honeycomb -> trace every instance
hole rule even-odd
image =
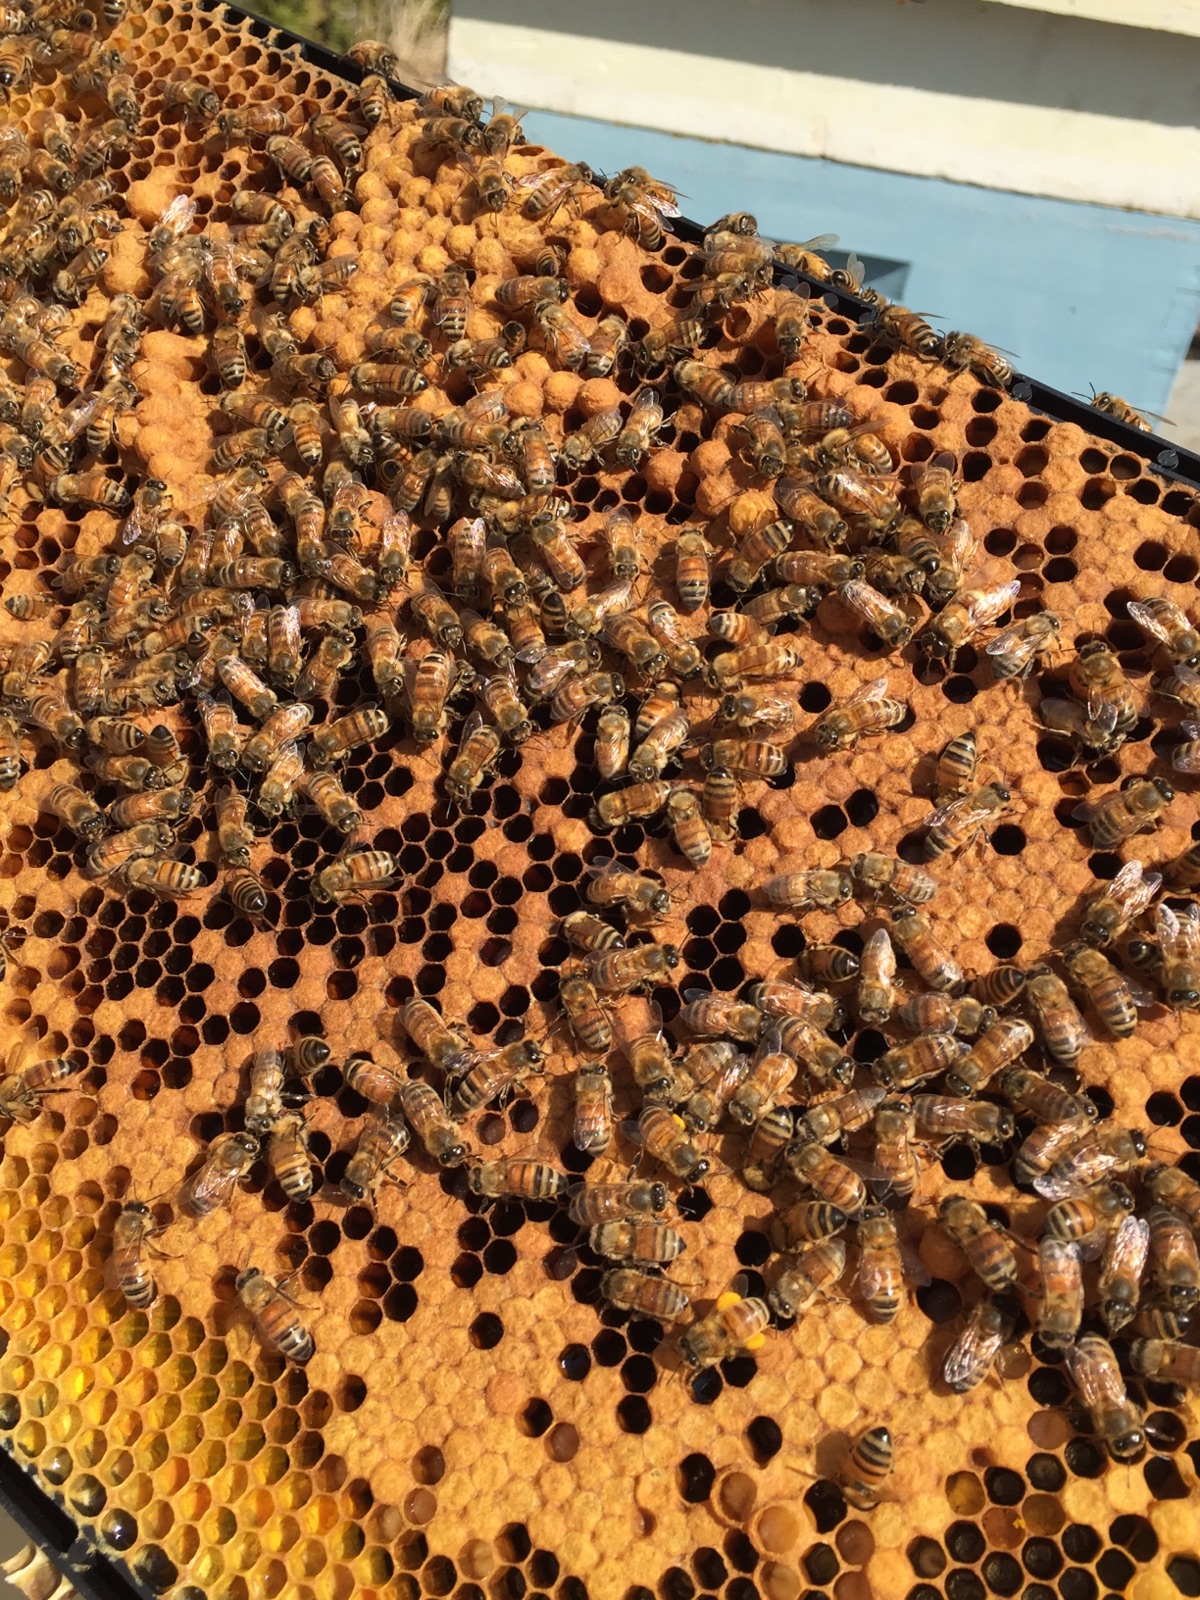
[[[1063,649],[1038,676],[1000,684],[973,643],[946,665],[885,647],[834,594],[796,632],[801,727],[778,778],[743,781],[736,839],[692,867],[659,821],[626,823],[600,839],[588,820],[599,792],[592,721],[538,724],[467,806],[450,802],[442,778],[452,739],[415,745],[403,717],[346,761],[341,782],[368,819],[362,842],[396,857],[402,882],[323,908],[306,889],[338,847],[312,809],[288,810],[253,842],[253,868],[271,895],[267,916],[242,915],[215,878],[178,900],[86,874],[77,839],[46,806],[55,783],[81,781],[79,761],[39,732],[22,741],[31,769],[5,797],[0,885],[11,933],[3,1008],[13,1039],[86,1058],[86,1067],[5,1131],[0,1180],[0,1432],[10,1453],[145,1593],[221,1597],[645,1600],[1024,1596],[1029,1600],[1200,1593],[1193,1494],[1200,1439],[1193,1400],[1174,1387],[1134,1380],[1153,1448],[1137,1468],[1110,1464],[1056,1357],[1025,1337],[1004,1346],[996,1374],[966,1396],[948,1391],[940,1367],[978,1290],[933,1215],[947,1190],[975,1196],[1025,1240],[1037,1237],[1046,1202],[1012,1186],[1005,1151],[954,1146],[926,1164],[900,1222],[930,1279],[882,1326],[840,1293],[688,1383],[671,1330],[603,1305],[600,1260],[558,1204],[482,1200],[417,1151],[369,1204],[348,1204],[337,1188],[368,1105],[340,1071],[352,1054],[423,1074],[397,1016],[413,994],[431,999],[482,1050],[529,1036],[546,1049],[545,1072],[468,1124],[475,1150],[620,1178],[636,1149],[594,1161],[572,1145],[574,1048],[559,1012],[560,919],[584,904],[590,869],[614,854],[658,875],[672,903],[652,932],[681,953],[672,984],[653,991],[672,1029],[688,988],[735,995],[756,978],[790,977],[810,944],[858,947],[876,912],[862,899],[792,917],[763,901],[766,877],[920,844],[934,759],[948,737],[974,729],[984,768],[1011,788],[1013,808],[983,840],[940,866],[932,918],[968,975],[1043,958],[1073,934],[1082,900],[1118,871],[1121,855],[1091,848],[1076,811],[1129,776],[1166,771],[1178,720],[1148,688],[1162,658],[1127,613],[1130,599],[1193,600],[1200,505],[1134,451],[883,342],[836,297],[815,298],[800,365],[813,393],[871,419],[902,473],[950,450],[987,582],[1019,581],[1016,618],[1050,607],[1063,621]],[[270,104],[298,128],[323,112],[355,115],[351,85],[255,20],[198,5],[153,3],[107,31],[140,101],[134,139],[107,164],[123,219],[97,283],[56,338],[88,372],[113,294],[151,295],[145,238],[178,193],[192,196],[201,225],[227,226],[235,192],[281,187],[260,141],[226,143],[163,93],[170,78],[213,86],[225,108]],[[490,216],[472,202],[470,166],[420,146],[421,113],[402,103],[370,135],[352,206],[332,212],[329,256],[357,259],[355,276],[288,314],[293,334],[349,372],[399,284],[460,261],[474,272],[468,337],[500,331],[490,294],[542,241],[519,200]],[[764,494],[724,420],[662,380],[665,426],[637,471],[600,461],[563,485],[595,588],[603,579],[603,513],[627,505],[645,539],[640,595],[672,594],[675,532],[699,523],[722,555]],[[140,400],[118,424],[121,467],[168,483],[178,517],[202,527],[226,423],[206,335],[150,323],[133,373]],[[306,1111],[319,1183],[311,1201],[290,1202],[259,1161],[225,1207],[191,1222],[168,1205],[216,1137],[241,1130],[251,1056],[314,1035],[332,1046]],[[1200,1028],[1194,1015],[1155,1006],[1130,1038],[1088,1042],[1079,1075],[1106,1120],[1147,1130],[1150,1156],[1200,1178]],[[649,245],[595,221],[595,195],[553,221],[579,326],[619,308],[635,340],[686,312],[696,267],[678,236]],[[702,1185],[670,1185],[699,1311],[736,1278],[752,1296],[770,1273],[772,1215],[799,1195],[788,1179],[761,1193],[742,1183],[736,1135],[702,1136],[712,1166]],[[1064,694],[1066,658],[1088,636],[1111,644],[1146,710],[1116,752],[1083,764],[1036,717],[1039,698]],[[121,515],[39,502],[18,486],[0,568],[5,598],[48,595],[69,561],[121,550]],[[489,376],[515,417],[543,418],[554,441],[644,386],[628,367],[588,379],[532,348]],[[705,337],[702,359],[746,381],[778,376],[773,290],[736,305]],[[316,1353],[301,1366],[262,1346],[233,1281],[246,1262],[293,1283]],[[813,746],[810,720],[882,674],[910,712],[899,726],[834,755]],[[114,1283],[110,1241],[122,1202],[137,1195],[168,1222],[149,1260],[158,1294],[146,1310],[131,1306]],[[40,61],[10,95],[9,118],[32,134],[54,109],[85,137],[108,116],[101,99],[70,91],[62,69]],[[896,1469],[874,1511],[852,1510],[834,1483],[850,1435],[883,1420],[897,1439]],[[203,736],[189,704],[166,710],[198,800],[176,833],[185,858],[216,864]],[[1200,838],[1193,786],[1179,775],[1160,828],[1124,851],[1160,865]],[[447,587],[451,562],[436,519],[416,517],[415,565]],[[711,728],[719,697],[703,679],[688,679],[683,696],[694,729]],[[525,144],[507,157],[515,178],[555,170],[557,157]],[[356,667],[337,688],[339,710],[376,698],[370,673]],[[637,1095],[614,1056],[617,1119],[637,1114]],[[19,647],[42,627],[4,614],[0,645]],[[269,386],[270,356],[249,338],[250,389]],[[417,402],[436,415],[452,403],[436,381]],[[846,1046],[864,1064],[880,1049],[863,1029]],[[716,561],[714,606],[735,600]]]

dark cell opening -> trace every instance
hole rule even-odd
[[[693,1453],[680,1461],[679,1470],[680,1493],[685,1501],[695,1504],[706,1500],[710,1497],[715,1476],[715,1467],[706,1455]]]

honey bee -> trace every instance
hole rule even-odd
[[[1135,1032],[1137,1023],[1137,1004],[1150,1004],[1150,998],[1142,988],[1127,978],[1099,951],[1082,942],[1075,942],[1064,950],[1062,959],[1069,976],[1087,995],[1106,1029],[1116,1037],[1129,1037]]]
[[[887,928],[879,928],[869,937],[862,952],[861,971],[856,1000],[859,1018],[866,1026],[880,1026],[889,1019],[896,1004],[897,994],[894,982],[896,967],[895,954]]]
[[[1193,1230],[1200,1228],[1200,1186],[1178,1168],[1162,1165],[1156,1165],[1144,1170],[1142,1177],[1143,1184],[1154,1200],[1171,1207],[1182,1215]]]
[[[589,979],[581,974],[570,974],[559,979],[559,997],[570,1028],[584,1048],[596,1055],[603,1055],[611,1048],[613,1040],[612,1028],[600,1001],[595,987]],[[617,955],[626,953],[617,951],[610,954]]]
[[[47,494],[53,503],[67,507],[79,505],[118,512],[125,511],[131,503],[131,496],[120,482],[107,476],[103,470],[96,469],[78,473],[62,472],[52,477],[47,487]]]
[[[21,774],[21,741],[16,722],[11,718],[0,716],[0,791],[11,790],[16,784]]]
[[[320,906],[333,906],[350,897],[365,897],[368,893],[392,887],[401,870],[398,860],[388,852],[380,850],[357,850],[342,856],[318,870],[312,878],[310,890],[313,901]]]
[[[961,1137],[970,1142],[1001,1144],[1011,1139],[1015,1132],[1015,1122],[1010,1112],[989,1102],[968,1101],[953,1097],[933,1095],[920,1095],[913,1098],[914,1127],[919,1141],[937,1146],[941,1143],[953,1143]]]
[[[282,1052],[275,1050],[263,1050],[256,1053],[251,1067],[249,1089],[244,1111],[246,1131],[257,1139],[265,1135],[284,1111],[285,1060]]]
[[[1036,1330],[1044,1345],[1049,1348],[1069,1351],[1078,1332],[1084,1307],[1084,1293],[1078,1245],[1046,1235],[1038,1243],[1039,1270],[1042,1282],[1041,1300],[1036,1321]]]
[[[1156,941],[1162,957],[1162,968],[1159,980],[1167,1003],[1177,1010],[1200,1010],[1200,910],[1192,904],[1177,913],[1164,903],[1156,906]]]
[[[442,651],[430,651],[419,660],[411,677],[409,686],[410,718],[414,740],[422,744],[431,743],[445,732],[446,707],[451,681],[451,658]]]
[[[651,1105],[642,1110],[636,1126],[636,1140],[653,1159],[661,1163],[675,1176],[688,1183],[699,1182],[708,1171],[710,1163],[698,1150],[690,1138],[688,1129],[682,1118],[675,1115],[666,1107]]]
[[[296,1113],[286,1113],[275,1118],[269,1131],[267,1152],[270,1171],[289,1200],[301,1203],[310,1198],[313,1190],[313,1173],[308,1154],[307,1136],[303,1117]]]
[[[915,1190],[919,1174],[919,1168],[912,1146],[913,1124],[911,1103],[905,1096],[882,1100],[875,1111],[873,1128],[875,1140],[874,1164],[881,1175],[873,1180],[877,1191],[903,1199],[909,1199]]]
[[[819,748],[828,751],[851,749],[864,734],[897,726],[908,713],[904,702],[887,698],[887,678],[879,678],[859,688],[842,706],[827,710],[819,718],[814,728],[814,736]]]
[[[1131,600],[1125,605],[1132,619],[1156,638],[1171,659],[1187,667],[1200,667],[1200,636],[1173,600],[1151,597],[1147,600]]]
[[[624,773],[628,761],[631,732],[629,714],[622,706],[609,706],[603,710],[597,722],[595,754],[595,763],[601,778],[610,781]]]
[[[605,906],[625,906],[635,911],[655,916],[666,916],[670,909],[671,902],[669,893],[658,881],[644,874],[621,867],[619,863],[611,862],[596,870],[588,885],[586,898],[594,904]]]
[[[590,462],[597,459],[603,450],[614,442],[623,428],[623,420],[619,407],[613,407],[597,413],[585,420],[579,429],[566,437],[560,452],[560,458],[571,470],[580,471]]]
[[[1009,388],[1014,378],[1013,370],[1005,358],[973,335],[952,330],[942,336],[940,352],[941,362],[953,372],[969,370],[985,385],[1005,390]]]
[[[604,1184],[582,1184],[572,1194],[569,1209],[569,1218],[579,1226],[588,1227],[625,1220],[646,1220],[665,1210],[669,1200],[669,1191],[664,1183],[637,1180]]]
[[[958,462],[950,452],[939,452],[928,463],[920,463],[913,469],[912,480],[916,492],[918,516],[928,529],[940,535],[946,534],[956,515],[955,476]]]
[[[418,1051],[429,1063],[449,1076],[460,1076],[470,1069],[472,1054],[459,1031],[455,1028],[447,1025],[430,1002],[420,997],[413,997],[406,1002],[402,1014],[403,1024]]]
[[[606,1271],[601,1278],[601,1293],[610,1304],[620,1309],[664,1322],[678,1322],[690,1309],[690,1301],[685,1291],[668,1279],[632,1268],[619,1268]]]
[[[1055,648],[1061,629],[1060,619],[1052,612],[1039,612],[1004,629],[985,645],[985,652],[991,660],[993,675],[1000,681],[1026,676],[1041,664],[1041,658]]]
[[[1131,1341],[1129,1351],[1131,1364],[1135,1372],[1154,1382],[1178,1384],[1188,1388],[1200,1384],[1200,1355],[1195,1346],[1187,1346],[1156,1339],[1139,1338]]]
[[[793,1129],[791,1108],[787,1106],[776,1106],[757,1120],[751,1129],[741,1168],[741,1176],[747,1187],[757,1192],[766,1192],[773,1186],[779,1161],[787,1144],[791,1141]]]
[[[1098,1288],[1101,1315],[1108,1331],[1115,1334],[1129,1323],[1137,1313],[1141,1280],[1150,1250],[1150,1228],[1147,1220],[1125,1215],[1108,1233],[1100,1269]]]
[[[1133,1209],[1134,1197],[1125,1185],[1116,1181],[1107,1181],[1099,1184],[1084,1194],[1061,1201],[1051,1207],[1043,1221],[1043,1231],[1061,1240],[1078,1243],[1086,1256],[1097,1253],[1092,1247],[1097,1240],[1105,1240]]]
[[[693,1371],[705,1370],[744,1351],[753,1353],[765,1343],[771,1312],[766,1302],[757,1298],[745,1298],[730,1289],[719,1296],[714,1310],[680,1339],[680,1351],[685,1363]]]
[[[144,823],[104,837],[89,846],[86,859],[85,872],[88,877],[101,878],[122,870],[132,861],[154,856],[173,843],[173,835],[170,829],[154,823]]]
[[[604,377],[611,373],[629,342],[629,327],[624,318],[616,315],[610,315],[601,319],[589,337],[589,349],[584,361],[584,371],[587,377]]]
[[[614,444],[614,456],[620,464],[636,470],[651,447],[653,439],[663,424],[664,416],[660,396],[655,389],[643,389],[636,395],[625,423]]]
[[[567,1175],[548,1165],[522,1157],[479,1162],[468,1169],[468,1186],[471,1193],[490,1199],[513,1198],[541,1201],[559,1199],[565,1195],[569,1184]]]
[[[195,892],[206,886],[206,879],[199,868],[178,861],[151,859],[132,859],[122,868],[126,883],[130,889],[146,889],[161,898],[180,898]]]
[[[765,1033],[747,1074],[728,1101],[728,1111],[734,1121],[747,1128],[752,1127],[772,1110],[790,1086],[796,1074],[797,1065],[794,1059],[781,1049],[779,1029],[777,1025]]]
[[[458,1116],[465,1116],[495,1101],[505,1103],[513,1090],[523,1088],[530,1073],[541,1071],[544,1058],[541,1048],[532,1040],[521,1040],[480,1056],[461,1077],[455,1089],[453,1109]]]
[[[788,1319],[798,1318],[821,1292],[837,1282],[844,1272],[847,1252],[845,1241],[831,1237],[810,1244],[792,1256],[769,1290],[767,1297],[770,1308],[777,1317]]]
[[[1015,1325],[1015,1317],[1009,1305],[986,1298],[974,1307],[966,1325],[947,1353],[943,1365],[943,1377],[948,1387],[956,1393],[966,1393],[983,1382],[990,1370],[1002,1345],[1011,1338]]]
[[[836,944],[809,944],[800,957],[801,969],[805,978],[815,983],[831,983],[851,981],[859,976],[861,969],[860,959],[857,954]]]
[[[1160,1202],[1156,1202],[1150,1208],[1145,1217],[1150,1233],[1150,1258],[1152,1278],[1160,1296],[1169,1301],[1178,1314],[1190,1316],[1200,1299],[1200,1258],[1192,1232],[1182,1216]]]
[[[857,1218],[857,1231],[860,1250],[859,1281],[860,1290],[876,1321],[883,1323],[891,1322],[899,1312],[906,1274],[922,1284],[929,1281],[928,1273],[916,1262],[909,1263],[903,1255],[893,1214],[881,1205],[862,1209]]]
[[[844,1497],[850,1505],[861,1511],[870,1511],[878,1504],[882,1486],[894,1467],[894,1447],[891,1433],[885,1426],[875,1425],[863,1431],[855,1440],[839,1473],[839,1481]]]
[[[256,1268],[248,1268],[238,1274],[235,1283],[241,1301],[254,1320],[264,1344],[298,1365],[305,1365],[315,1353],[315,1345],[311,1334],[299,1316],[296,1302],[277,1284]]]
[[[1124,780],[1119,790],[1104,797],[1091,808],[1078,808],[1086,814],[1090,839],[1096,847],[1103,850],[1111,849],[1138,833],[1151,831],[1160,826],[1164,812],[1174,798],[1174,788],[1163,778],[1149,779],[1131,776]]]
[[[344,1194],[353,1201],[373,1200],[380,1185],[386,1178],[398,1183],[389,1170],[410,1145],[410,1130],[404,1119],[377,1106],[364,1124],[355,1151],[348,1164],[340,1185]]]
[[[613,1260],[648,1266],[662,1266],[677,1258],[686,1248],[685,1240],[679,1232],[658,1218],[648,1217],[641,1220],[629,1218],[618,1221],[597,1224],[590,1230],[589,1245],[598,1254]]]
[[[658,814],[670,796],[670,785],[665,778],[652,778],[630,784],[629,789],[617,789],[611,794],[601,795],[589,813],[590,826],[597,832]]]
[[[121,827],[131,827],[146,823],[176,824],[189,814],[195,797],[192,791],[185,787],[171,786],[156,791],[129,795],[111,803],[107,810],[110,821]]]
[[[24,1039],[19,1039],[9,1052],[6,1071],[0,1079],[0,1116],[6,1116],[15,1121],[32,1122],[40,1110],[41,1098],[52,1092],[67,1079],[80,1071],[83,1064],[73,1056],[41,1057],[22,1065],[30,1047]]]
[[[981,1205],[963,1196],[951,1195],[944,1198],[939,1206],[938,1217],[946,1231],[963,1252],[973,1270],[993,1294],[1004,1296],[1015,1289],[1017,1282],[1017,1265],[1015,1253],[1004,1232],[989,1220]]]
[[[1143,1133],[1110,1125],[1097,1129],[1079,1131],[1077,1139],[1053,1164],[1047,1173],[1034,1178],[1032,1187],[1047,1200],[1060,1201],[1089,1188],[1113,1174],[1130,1170],[1145,1156],[1146,1142]]]
[[[762,1035],[765,1023],[764,1015],[756,1007],[699,989],[686,989],[683,996],[685,1003],[679,1018],[692,1034],[702,1037],[715,1037],[726,1036],[747,1043],[756,1042]]]
[[[837,592],[846,605],[862,617],[888,649],[902,648],[912,637],[913,627],[906,613],[869,584],[858,579],[842,585]]]
[[[966,1041],[948,1032],[934,1032],[920,1035],[915,1039],[893,1047],[874,1063],[872,1069],[879,1083],[889,1090],[902,1090],[939,1075],[967,1054],[969,1048]]]
[[[399,1105],[413,1132],[428,1154],[444,1168],[461,1166],[467,1157],[467,1148],[462,1141],[459,1127],[448,1115],[442,1098],[432,1087],[417,1080],[403,1080],[396,1094]]]
[[[152,1225],[150,1207],[138,1200],[126,1200],[113,1227],[112,1246],[112,1267],[114,1281],[129,1305],[145,1311],[153,1302],[158,1291],[145,1256],[147,1251],[160,1254],[150,1242],[163,1229]]]
[[[788,550],[792,540],[792,527],[785,518],[753,529],[740,541],[726,570],[726,579],[737,594],[743,594],[755,585],[768,564]]]
[[[893,915],[892,933],[895,940],[928,987],[939,992],[957,989],[964,983],[962,970],[936,938],[927,918],[908,905],[897,908]]]
[[[560,921],[558,931],[574,949],[586,953],[624,948],[624,940],[621,934],[607,923],[585,911],[576,911],[569,914]]]
[[[1113,1460],[1126,1464],[1137,1463],[1145,1453],[1146,1438],[1140,1409],[1128,1398],[1114,1352],[1106,1340],[1090,1334],[1079,1338],[1072,1348],[1066,1349],[1066,1365],[1083,1402],[1090,1414],[1096,1432]]]
[[[1011,798],[1010,791],[999,782],[981,786],[966,794],[950,800],[938,807],[929,817],[924,848],[925,859],[931,861],[964,848],[979,838],[984,829],[1002,815]]]
[[[772,876],[761,884],[762,891],[772,904],[790,909],[809,910],[816,908],[833,910],[851,899],[852,885],[850,874],[842,870],[809,869]]]
[[[179,1192],[178,1207],[186,1215],[198,1220],[230,1204],[236,1185],[249,1171],[259,1153],[259,1141],[247,1133],[226,1133],[220,1135],[212,1142],[202,1165],[184,1183]]]
[[[781,776],[787,771],[788,759],[784,751],[769,741],[721,738],[701,747],[701,763],[707,770],[713,768],[731,772],[737,777],[768,779]]]
[[[314,766],[320,768],[334,766],[354,749],[382,738],[390,726],[390,721],[384,709],[374,706],[365,706],[318,729],[310,742],[309,753]]]
[[[793,1178],[802,1185],[812,1189],[823,1200],[849,1217],[856,1217],[869,1202],[865,1183],[858,1173],[831,1155],[820,1143],[802,1138],[794,1141],[785,1149],[784,1160]]]
[[[395,1073],[365,1057],[354,1057],[343,1067],[343,1074],[347,1085],[375,1106],[391,1107],[395,1101],[401,1081]]]
[[[1129,736],[1138,719],[1138,706],[1132,689],[1115,655],[1102,640],[1089,640],[1078,646],[1076,659],[1069,666],[1069,677],[1072,690],[1088,710],[1082,733],[1083,742],[1093,749],[1107,751],[1113,749]]]
[[[612,1079],[606,1068],[597,1062],[579,1067],[575,1079],[575,1112],[573,1142],[577,1149],[595,1155],[604,1154],[612,1141]],[[618,1256],[617,1259],[634,1259],[634,1256]],[[602,1254],[614,1254],[609,1250],[601,1250]]]
[[[1019,594],[1020,580],[1015,579],[990,589],[962,589],[953,597],[925,632],[918,636],[917,645],[936,659],[949,658],[952,662],[956,653],[975,637],[980,629],[994,622],[1010,608]]]
[[[1086,1033],[1082,1018],[1070,998],[1065,984],[1043,963],[1028,970],[1024,994],[1034,1015],[1044,1047],[1054,1059],[1066,1065],[1071,1065],[1079,1059]]]
[[[999,1018],[981,1034],[968,1054],[958,1060],[947,1074],[946,1083],[951,1093],[968,1097],[986,1087],[992,1077],[1018,1059],[1034,1042],[1034,1030],[1026,1021],[1013,1018]]]
[[[97,840],[107,829],[107,821],[103,812],[91,797],[74,785],[67,783],[60,783],[51,788],[45,799],[45,805],[69,829],[84,840]]]

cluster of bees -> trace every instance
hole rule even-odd
[[[66,561],[47,592],[5,602],[33,627],[0,659],[0,788],[15,785],[32,736],[78,766],[43,802],[80,841],[84,874],[128,889],[184,897],[209,886],[204,868],[180,858],[175,829],[206,803],[221,888],[242,915],[267,925],[271,899],[252,865],[258,830],[301,804],[319,813],[340,846],[308,885],[323,908],[395,884],[399,861],[369,843],[364,814],[338,774],[350,756],[398,728],[418,746],[445,749],[445,794],[460,808],[476,804],[501,754],[550,727],[595,723],[596,830],[664,818],[682,859],[700,867],[735,842],[745,785],[783,776],[790,762],[804,621],[831,594],[884,648],[947,664],[978,641],[998,683],[1041,671],[1060,645],[1061,621],[1045,610],[1008,622],[1019,588],[976,567],[977,539],[957,508],[956,458],[939,453],[901,479],[875,424],[793,374],[811,323],[808,290],[771,291],[778,270],[863,295],[880,340],[1003,389],[1013,376],[1001,354],[863,290],[860,267],[830,268],[819,245],[774,245],[745,213],[720,219],[691,260],[687,313],[636,338],[616,310],[586,326],[571,313],[564,218],[576,214],[656,251],[677,212],[674,192],[637,167],[603,181],[581,164],[514,176],[520,118],[458,86],[425,97],[415,153],[458,178],[481,218],[513,210],[537,225],[539,244],[494,291],[495,337],[468,337],[474,272],[458,261],[399,283],[348,371],[295,336],[290,313],[347,289],[358,259],[332,250],[331,217],[354,205],[365,135],[404,122],[387,83],[397,66],[380,45],[358,45],[360,124],[324,114],[302,128],[266,101],[226,111],[213,88],[181,77],[165,85],[166,113],[254,153],[263,186],[234,194],[228,220],[201,228],[187,196],[173,202],[144,241],[151,296],[108,301],[90,374],[56,340],[101,281],[112,237],[130,225],[107,165],[129,148],[142,114],[125,62],[78,16],[10,9],[0,53],[0,85],[18,91],[49,65],[101,116],[80,135],[53,112],[0,138],[0,352],[25,366],[24,383],[0,383],[0,493],[120,516],[114,549]],[[1200,1186],[1146,1157],[1143,1135],[1096,1121],[1093,1105],[1026,1060],[1037,1045],[1055,1072],[1076,1066],[1086,1037],[1072,988],[1118,1038],[1133,1032],[1141,987],[1110,959],[1116,943],[1173,1007],[1200,1010],[1200,915],[1155,898],[1165,879],[1132,861],[1087,907],[1061,966],[1001,967],[971,987],[926,911],[938,884],[923,867],[869,851],[836,868],[782,874],[761,886],[768,904],[797,915],[860,898],[889,912],[861,951],[810,945],[795,979],[762,979],[744,999],[686,991],[675,1044],[649,994],[669,987],[680,956],[651,933],[672,902],[662,881],[616,859],[590,877],[585,908],[564,919],[560,1007],[581,1059],[571,1070],[577,1150],[607,1160],[622,1141],[685,1187],[710,1171],[709,1135],[743,1135],[742,1179],[753,1191],[802,1190],[776,1211],[766,1295],[729,1288],[679,1336],[680,1361],[694,1373],[761,1346],[771,1327],[802,1317],[843,1278],[854,1239],[859,1297],[872,1320],[890,1322],[924,1269],[907,1258],[896,1216],[918,1192],[922,1159],[956,1143],[1013,1147],[1012,1177],[1053,1203],[1036,1245],[1011,1237],[968,1197],[948,1196],[937,1214],[983,1286],[942,1372],[959,1393],[979,1385],[1026,1314],[1045,1347],[1060,1351],[1114,1459],[1136,1460],[1146,1436],[1108,1340],[1084,1328],[1086,1262],[1100,1262],[1093,1301],[1107,1334],[1134,1324],[1133,1366],[1146,1376],[1195,1383],[1194,1350],[1178,1341],[1199,1293]],[[687,1237],[666,1215],[671,1187],[654,1177],[581,1183],[534,1156],[489,1160],[471,1148],[468,1119],[543,1075],[548,1054],[532,1039],[481,1053],[424,999],[401,1014],[425,1081],[355,1057],[343,1076],[372,1106],[340,1187],[345,1201],[373,1203],[415,1143],[480,1199],[560,1200],[606,1263],[601,1292],[613,1307],[676,1325],[692,1315],[692,1297],[670,1273]],[[122,474],[141,338],[152,323],[204,339],[228,427],[212,452],[213,493],[201,517],[175,507],[171,484]],[[568,484],[582,473],[637,473],[681,405],[724,428],[753,487],[721,525],[663,531],[621,505],[581,539]],[[329,1046],[309,1039],[255,1056],[241,1130],[220,1135],[176,1198],[192,1220],[228,1204],[262,1150],[289,1200],[314,1194],[305,1104]],[[1043,699],[1041,719],[1087,759],[1113,751],[1136,725],[1138,704],[1111,650],[1094,639],[1079,644],[1063,696]],[[943,752],[924,850],[928,864],[957,856],[1003,816],[1011,795],[1000,777],[982,782],[972,735]],[[527,349],[586,379],[621,375],[635,392],[572,429],[510,412],[502,377]],[[1174,766],[1185,775],[1200,765],[1200,639],[1169,601],[1129,606],[1173,664],[1156,689],[1191,712]],[[768,292],[782,377],[745,381],[698,357],[735,307]],[[830,754],[903,723],[908,708],[884,675],[821,714],[803,736]],[[236,1284],[265,1341],[298,1363],[314,1352],[301,1310],[264,1272],[246,1267]],[[1154,827],[1173,791],[1159,778],[1130,780],[1083,819],[1099,849]],[[149,1205],[129,1199],[115,1226],[114,1272],[131,1305],[151,1303],[156,1226]],[[11,1068],[0,1082],[0,1112],[26,1122],[79,1063],[67,1057]],[[843,1487],[855,1506],[874,1505],[893,1458],[888,1428],[873,1423],[848,1453]],[[834,1036],[849,1023],[903,1027],[864,1072]],[[414,536],[432,533],[449,562],[445,589],[412,558]],[[1200,845],[1164,869],[1171,893],[1200,888]],[[707,739],[697,739],[689,706],[716,697]],[[674,575],[675,604],[649,582],[660,554]],[[342,712],[359,673],[375,699]],[[420,398],[433,387],[454,403],[439,415]],[[897,947],[921,988],[900,987]]]

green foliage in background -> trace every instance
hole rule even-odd
[[[416,46],[427,48],[432,39],[444,32],[450,0],[256,0],[250,0],[250,7],[281,27],[315,40],[342,54],[358,39],[373,38],[393,45],[402,57]]]

